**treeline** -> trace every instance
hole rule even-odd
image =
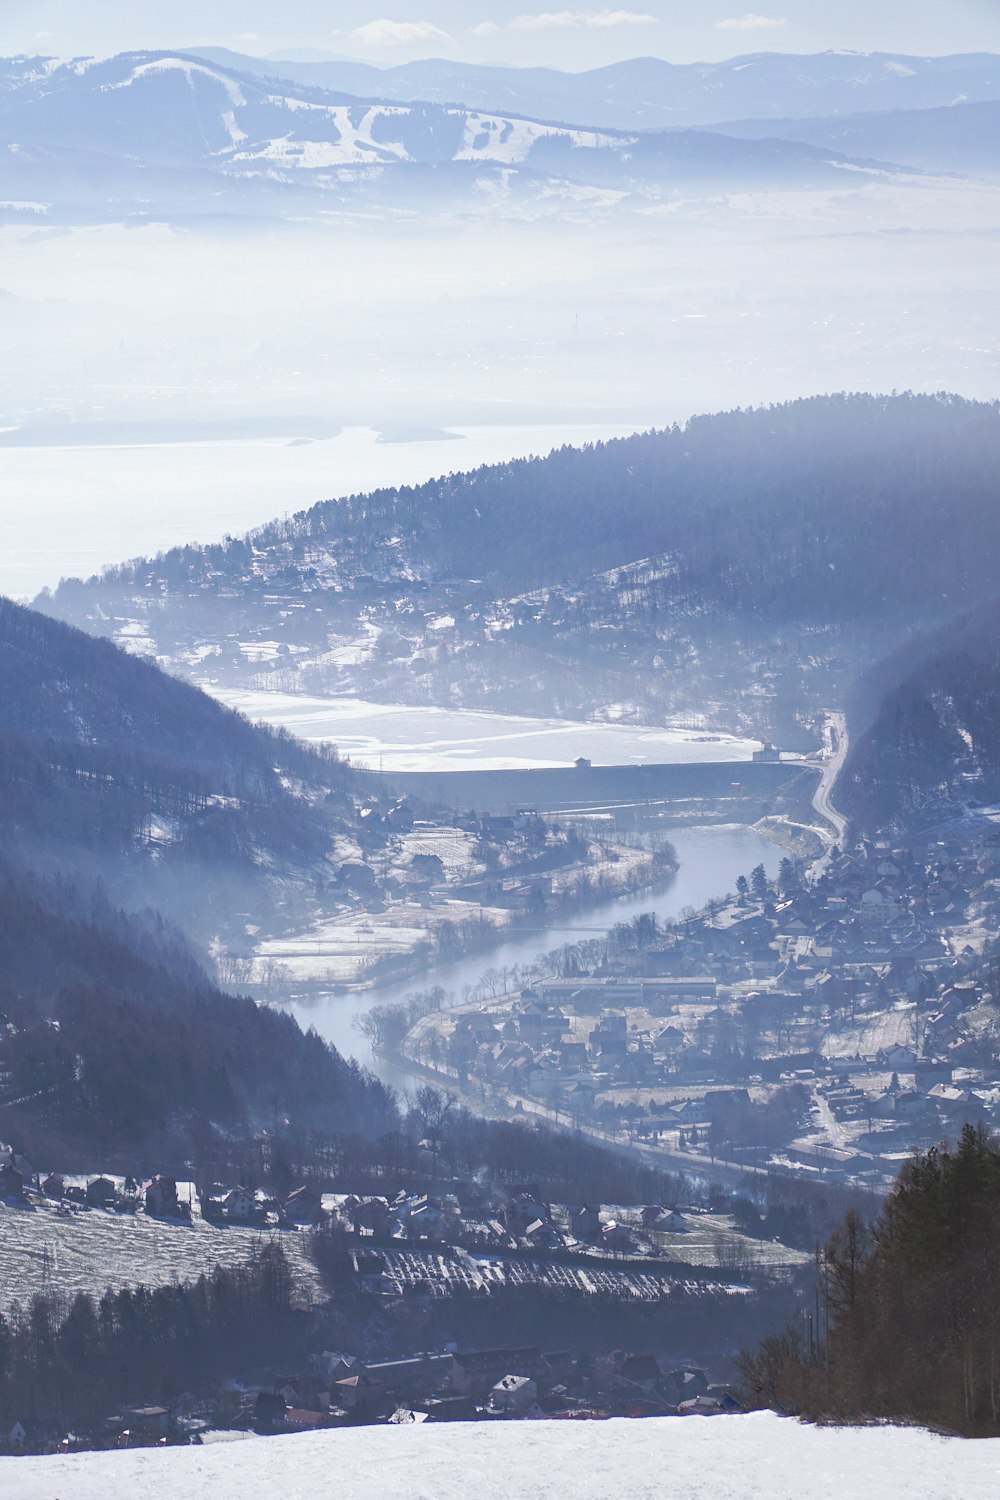
[[[490,1178],[507,1185],[527,1181],[537,1185],[551,1202],[603,1201],[627,1205],[682,1202],[687,1194],[684,1176],[652,1168],[590,1142],[585,1137],[516,1121],[500,1121],[483,1118],[456,1104],[439,1112],[433,1099],[439,1091],[421,1088],[417,1095],[416,1124],[433,1141],[436,1159],[443,1170],[464,1176],[485,1170]]]
[[[37,1295],[28,1307],[0,1315],[0,1428],[6,1433],[17,1421],[67,1431],[112,1417],[125,1405],[171,1405],[182,1392],[195,1391],[213,1381],[302,1355],[308,1321],[294,1306],[291,1272],[283,1250],[275,1241],[259,1244],[246,1264],[237,1268],[219,1268],[191,1283],[105,1292],[99,1301],[81,1292],[67,1306],[56,1296]]]
[[[1000,451],[1000,407],[951,396],[906,394],[887,396],[841,394],[694,418],[683,426],[442,477],[424,484],[322,503],[242,539],[202,548],[186,547],[110,570],[89,585],[63,583],[47,608],[93,614],[93,599],[153,590],[181,596],[216,591],[221,581],[238,592],[257,593],[267,577],[293,588],[297,578],[317,584],[316,551],[328,551],[341,587],[377,578],[390,590],[415,574],[427,582],[476,578],[503,596],[669,553],[672,567],[661,588],[663,608],[694,600],[761,621],[793,619],[822,623],[942,618],[942,598],[984,599],[992,594],[1000,555],[1000,516],[991,500]]]
[[[931,1149],[907,1163],[882,1211],[870,1227],[852,1210],[817,1258],[816,1311],[742,1355],[739,1361],[746,1390],[755,1403],[827,1420],[916,1422],[966,1436],[997,1436],[1000,1431],[1000,1148],[982,1128],[965,1127],[957,1145]]]
[[[344,1131],[334,1134],[288,1127],[255,1139],[217,1138],[199,1155],[199,1180],[238,1181],[252,1186],[270,1183],[280,1190],[309,1180],[325,1190],[376,1194],[391,1198],[401,1190],[447,1191],[449,1181],[475,1178],[506,1188],[525,1182],[534,1185],[548,1202],[598,1201],[626,1205],[683,1202],[691,1191],[682,1176],[654,1169],[578,1135],[555,1131],[541,1124],[483,1119],[463,1108],[453,1097],[431,1087],[422,1087],[399,1111],[390,1128],[378,1134]]]

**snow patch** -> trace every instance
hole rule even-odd
[[[101,92],[109,92],[133,86],[136,82],[158,73],[180,71],[186,76],[189,84],[194,87],[194,74],[205,76],[222,87],[234,108],[244,107],[248,101],[236,81],[205,65],[178,58],[164,58],[140,65],[133,70],[129,77],[117,83],[104,85]]]
[[[607,135],[596,131],[585,131],[486,114],[472,113],[466,117],[463,143],[454,160],[461,161],[491,161],[509,165],[521,164],[527,160],[538,141],[545,138],[557,138],[569,141],[574,147],[594,149],[634,145],[636,140]]]
[[[289,109],[302,110],[310,109],[323,116],[337,136],[336,140],[301,139],[292,132],[254,148],[234,154],[230,160],[235,163],[269,163],[283,167],[309,170],[412,160],[400,141],[375,142],[372,133],[376,122],[384,116],[405,113],[380,107],[369,108],[356,126],[353,121],[354,108],[346,106],[310,106],[294,100],[284,99],[277,101]]]

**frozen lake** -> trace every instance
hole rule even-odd
[[[323,500],[382,487],[421,482],[440,474],[545,452],[564,444],[578,445],[630,433],[631,425],[546,424],[523,426],[480,426],[449,429],[451,434],[413,441],[385,441],[374,428],[350,427],[334,437],[316,439],[278,438],[136,444],[61,446],[0,446],[0,593],[28,599],[65,576],[89,576],[107,564],[156,553],[187,542],[213,542]]]
[[[702,730],[580,722],[418,706],[373,703],[353,698],[322,698],[262,691],[225,690],[211,686],[212,694],[252,719],[283,727],[309,742],[332,742],[355,762],[386,771],[508,770],[570,766],[581,755],[599,765],[638,765],[750,760],[759,742],[705,734]]]

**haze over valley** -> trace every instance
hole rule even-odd
[[[880,1473],[986,1500],[1000,1352],[1000,511],[1000,35],[987,7],[844,3],[835,17],[793,0],[777,15],[606,9],[530,12],[504,0],[482,16],[451,0],[379,17],[360,0],[337,7],[175,6],[172,37],[117,0],[88,20],[60,0],[0,20],[0,476],[0,1489],[80,1500],[141,1475],[180,1495],[299,1493],[332,1473],[344,1493],[449,1496],[493,1459],[560,1500],[614,1491],[808,1496],[810,1463],[844,1492],[889,1493]]]

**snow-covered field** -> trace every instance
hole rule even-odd
[[[819,1049],[828,1057],[869,1057],[896,1046],[915,1046],[916,1020],[916,1007],[911,1005],[895,1005],[894,1007],[856,1025],[842,1027],[825,1037]]]
[[[212,686],[208,689],[219,699],[252,719],[283,726],[307,742],[331,742],[358,763],[392,772],[566,768],[582,755],[597,765],[630,765],[749,760],[759,743],[685,729],[596,723],[496,714],[488,712],[375,703],[353,698],[324,698],[255,690],[228,690]]]
[[[173,1280],[189,1281],[219,1265],[245,1264],[264,1231],[240,1226],[212,1226],[196,1216],[192,1224],[94,1210],[64,1213],[53,1207],[12,1209],[0,1205],[0,1309],[47,1289],[72,1295],[82,1290],[98,1296],[108,1287],[153,1286]],[[320,1296],[320,1280],[308,1255],[308,1235],[289,1230],[280,1236],[304,1300]],[[0,1495],[12,1495],[17,1492],[5,1489],[0,1480]]]
[[[628,425],[549,424],[538,426],[482,426],[452,429],[454,436],[403,442],[386,441],[372,428],[348,428],[335,438],[308,441],[269,439],[98,446],[0,446],[0,593],[28,598],[65,576],[89,576],[105,565],[190,542],[213,542],[325,499],[392,485],[417,483],[440,474],[548,451],[565,443],[580,444],[628,434]]]
[[[429,938],[431,928],[441,922],[459,923],[483,919],[500,929],[511,921],[511,911],[500,908],[484,908],[471,902],[441,899],[428,909],[410,902],[398,901],[382,913],[355,912],[314,925],[303,933],[262,942],[255,951],[258,982],[265,983],[270,964],[281,965],[282,977],[293,982],[340,984],[362,981],[375,963],[389,956],[404,957]]]
[[[599,1500],[617,1495],[632,1500],[857,1500],[995,1500],[1000,1472],[1000,1440],[970,1441],[939,1438],[921,1430],[892,1428],[840,1429],[810,1427],[766,1413],[747,1416],[598,1422],[545,1422],[403,1426],[354,1429],[192,1448],[105,1453],[48,1458],[0,1459],[0,1493],[14,1500],[104,1500],[113,1493],[130,1499],[158,1494],[173,1500],[306,1500],[335,1493],[339,1500]]]

